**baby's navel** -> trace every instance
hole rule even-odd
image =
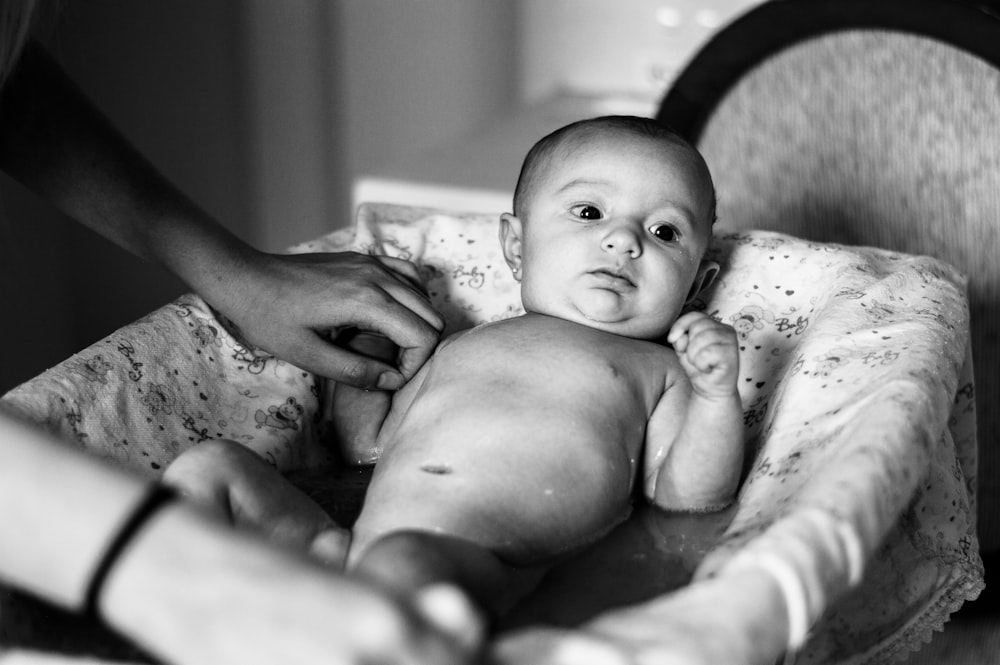
[[[420,466],[420,469],[425,472],[437,475],[446,475],[452,473],[452,468],[445,464],[426,463]]]

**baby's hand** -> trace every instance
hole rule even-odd
[[[696,392],[701,395],[710,397],[731,395],[736,388],[739,364],[737,333],[731,326],[717,321],[702,312],[690,312],[677,319],[668,334],[667,340],[673,347]]]

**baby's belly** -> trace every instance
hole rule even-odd
[[[543,414],[522,413],[497,420],[495,406],[487,410],[491,418],[477,417],[476,409],[467,407],[399,429],[400,441],[389,440],[376,468],[354,536],[359,546],[385,532],[402,529],[429,530],[469,539],[486,546],[513,565],[540,564],[594,542],[628,515],[638,452],[634,432],[622,432],[620,427],[597,426],[588,417],[539,419]]]

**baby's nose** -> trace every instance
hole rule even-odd
[[[618,254],[626,254],[631,258],[637,258],[642,254],[641,240],[637,233],[630,226],[624,225],[619,225],[609,231],[602,240],[602,247],[606,252]]]

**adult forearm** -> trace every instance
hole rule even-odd
[[[316,374],[364,388],[396,389],[419,369],[437,343],[443,321],[419,286],[421,278],[414,265],[400,259],[347,253],[294,255],[269,254],[255,250],[231,234],[163,177],[111,124],[72,83],[39,45],[31,44],[0,96],[0,168],[73,218],[135,254],[165,266],[232,323],[242,341]],[[388,336],[401,350],[394,364],[381,363],[343,349],[330,342],[342,329],[353,326]]]
[[[414,611],[369,586],[259,540],[248,533],[212,523],[188,506],[173,506],[155,516],[110,573],[100,602],[101,613],[109,623],[167,661],[179,665],[210,663],[214,665],[304,665],[321,662],[354,663],[428,663],[456,665],[466,661],[458,649],[429,628]]]
[[[94,600],[103,620],[168,662],[183,665],[210,663],[217,665],[304,665],[320,662],[355,663],[427,663],[459,665],[479,643],[457,642],[437,632],[412,608],[370,586],[338,574],[299,555],[266,542],[252,532],[234,529],[184,502],[165,503],[153,512],[136,511],[149,494],[149,484],[84,454],[0,410],[0,559],[0,579],[69,609],[82,609],[93,576],[103,559],[111,564]],[[109,546],[120,533],[128,535],[117,556],[106,559]],[[136,529],[124,528],[137,513]],[[476,619],[467,606],[468,621]]]
[[[143,481],[113,469],[34,428],[0,411],[0,454],[4,461],[0,466],[0,535],[0,578],[70,609],[81,607],[87,585],[108,541],[120,526],[129,508],[139,500],[145,490]]]
[[[152,166],[84,95],[40,45],[30,44],[0,97],[0,168],[74,219],[132,253],[164,266],[196,290],[210,295],[220,289],[225,275],[232,275],[254,253],[183,194]]]

